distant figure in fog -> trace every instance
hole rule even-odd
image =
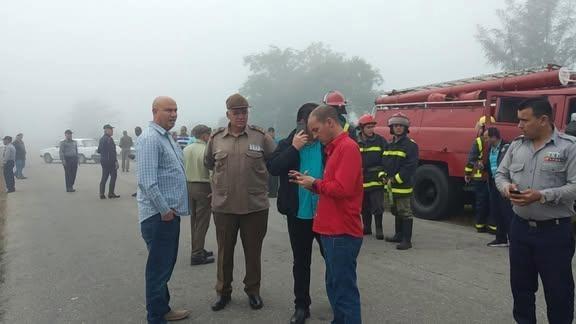
[[[122,167],[122,172],[129,172],[130,161],[130,157],[129,156],[133,145],[133,141],[131,137],[129,136],[127,131],[123,131],[123,135],[120,141],[119,145],[121,149]]]
[[[66,192],[75,192],[74,185],[76,177],[78,165],[78,151],[77,142],[72,139],[72,131],[68,129],[65,132],[65,139],[60,142],[59,155],[63,165],[65,172]]]
[[[118,198],[121,196],[115,194],[115,184],[117,176],[117,170],[119,166],[117,160],[116,145],[112,138],[113,132],[113,127],[107,123],[103,128],[105,133],[100,140],[97,152],[100,154],[100,163],[102,167],[102,175],[100,185],[100,199],[106,199],[105,192],[105,188],[108,177],[110,177],[109,192],[107,197],[111,199]]]
[[[23,133],[17,134],[16,138],[13,143],[14,146],[16,150],[15,164],[16,170],[15,177],[18,179],[27,179],[23,174],[23,170],[25,166],[26,156],[26,152],[25,145],[23,141],[23,134],[21,134]]]
[[[190,140],[191,137],[188,134],[187,128],[186,126],[182,126],[180,130],[180,134],[177,136],[176,140],[178,144],[182,150],[189,144]]]
[[[9,193],[15,192],[15,186],[14,171],[13,171],[15,164],[16,150],[12,142],[12,137],[6,135],[3,139],[4,149],[2,155],[3,173],[7,191]]]

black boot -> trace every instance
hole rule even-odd
[[[391,237],[389,236],[385,238],[385,242],[400,243],[402,240],[402,219],[399,217],[395,217],[395,235]]]
[[[306,319],[310,317],[310,313],[309,309],[296,308],[296,309],[293,315],[290,320],[290,324],[304,324],[306,320]]]
[[[410,218],[408,219],[404,219],[403,221],[402,234],[402,241],[397,247],[398,250],[406,250],[412,248],[411,240],[412,234],[413,224],[413,220],[414,219]]]
[[[376,239],[378,240],[382,240],[384,239],[382,221],[383,215],[381,214],[377,214],[379,215],[374,215],[375,224],[376,230]]]
[[[372,215],[368,213],[362,213],[362,217],[364,228],[363,234],[366,235],[370,235],[372,234],[372,230],[371,225]]]

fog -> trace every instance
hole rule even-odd
[[[474,38],[476,24],[497,26],[494,9],[504,6],[503,1],[420,0],[390,1],[252,1],[123,1],[22,0],[2,2],[0,14],[0,136],[24,132],[26,143],[34,147],[55,143],[67,128],[72,128],[79,137],[85,131],[70,124],[71,114],[78,102],[95,102],[115,113],[105,122],[117,126],[115,138],[126,128],[132,133],[134,126],[146,124],[151,118],[150,105],[156,95],[169,95],[176,99],[180,108],[178,124],[190,126],[200,122],[212,125],[225,113],[225,98],[240,88],[249,74],[243,63],[244,56],[266,50],[271,45],[301,49],[316,41],[324,42],[336,51],[363,58],[379,70],[384,79],[383,90],[461,78],[496,71],[485,62],[479,45]],[[104,121],[93,121],[93,129],[101,130]]]

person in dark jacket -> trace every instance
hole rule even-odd
[[[293,268],[295,303],[295,311],[289,323],[303,323],[310,315],[309,309],[311,304],[310,291],[310,271],[312,250],[314,238],[320,243],[319,237],[312,230],[313,220],[318,199],[317,195],[308,190],[301,188],[296,184],[289,181],[289,172],[295,170],[318,178],[322,178],[324,161],[325,159],[322,146],[318,141],[312,141],[307,129],[307,121],[310,114],[318,105],[313,103],[306,103],[297,112],[297,128],[285,139],[281,140],[268,163],[268,168],[271,174],[279,177],[279,187],[277,205],[279,212],[287,216],[288,230],[294,259]]]
[[[413,190],[413,177],[418,166],[419,149],[417,144],[413,140],[408,137],[410,122],[409,118],[402,113],[395,113],[388,121],[388,125],[393,138],[386,149],[383,153],[383,162],[384,170],[382,175],[385,179],[387,194],[385,198],[385,203],[395,217],[395,235],[392,237],[387,237],[385,241],[399,243],[396,249],[405,250],[412,248],[411,242],[413,225],[413,214],[410,203]]]
[[[372,215],[374,217],[376,232],[376,237],[379,241],[384,239],[382,224],[384,209],[384,183],[379,175],[383,170],[382,160],[383,154],[387,146],[386,140],[374,132],[376,121],[371,115],[367,114],[361,117],[358,122],[359,134],[358,139],[358,143],[362,158],[364,196],[362,208],[362,214],[364,226],[364,235],[368,235],[372,234]]]
[[[571,119],[565,129],[565,133],[568,135],[575,136],[576,138],[576,113],[572,113],[574,114],[571,114]]]
[[[15,166],[16,168],[15,177],[20,180],[28,178],[23,175],[23,169],[25,168],[26,154],[26,150],[25,145],[23,141],[23,134],[19,133],[16,137],[12,144],[13,144],[16,150],[16,155]]]
[[[117,170],[119,166],[117,159],[116,144],[112,138],[113,132],[113,127],[107,123],[103,128],[105,133],[100,140],[97,151],[100,155],[100,162],[102,169],[102,175],[100,183],[100,199],[106,199],[105,192],[105,186],[109,176],[110,178],[108,197],[109,199],[119,198],[120,196],[115,194],[115,184],[117,176]]]
[[[489,127],[483,134],[484,141],[489,145],[488,157],[487,162],[488,183],[490,198],[490,207],[491,219],[495,220],[496,228],[496,238],[486,245],[490,247],[508,247],[508,235],[510,224],[514,214],[513,213],[512,206],[509,200],[504,198],[500,193],[495,183],[495,178],[498,167],[500,163],[506,154],[509,144],[502,139],[498,128],[494,127]]]

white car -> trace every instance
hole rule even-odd
[[[79,159],[79,163],[85,163],[89,161],[97,162],[99,158],[99,154],[96,152],[98,147],[98,141],[94,139],[84,138],[73,138],[77,143],[78,147]],[[46,163],[50,163],[60,160],[59,151],[60,143],[52,147],[44,149],[40,151],[41,156]]]

